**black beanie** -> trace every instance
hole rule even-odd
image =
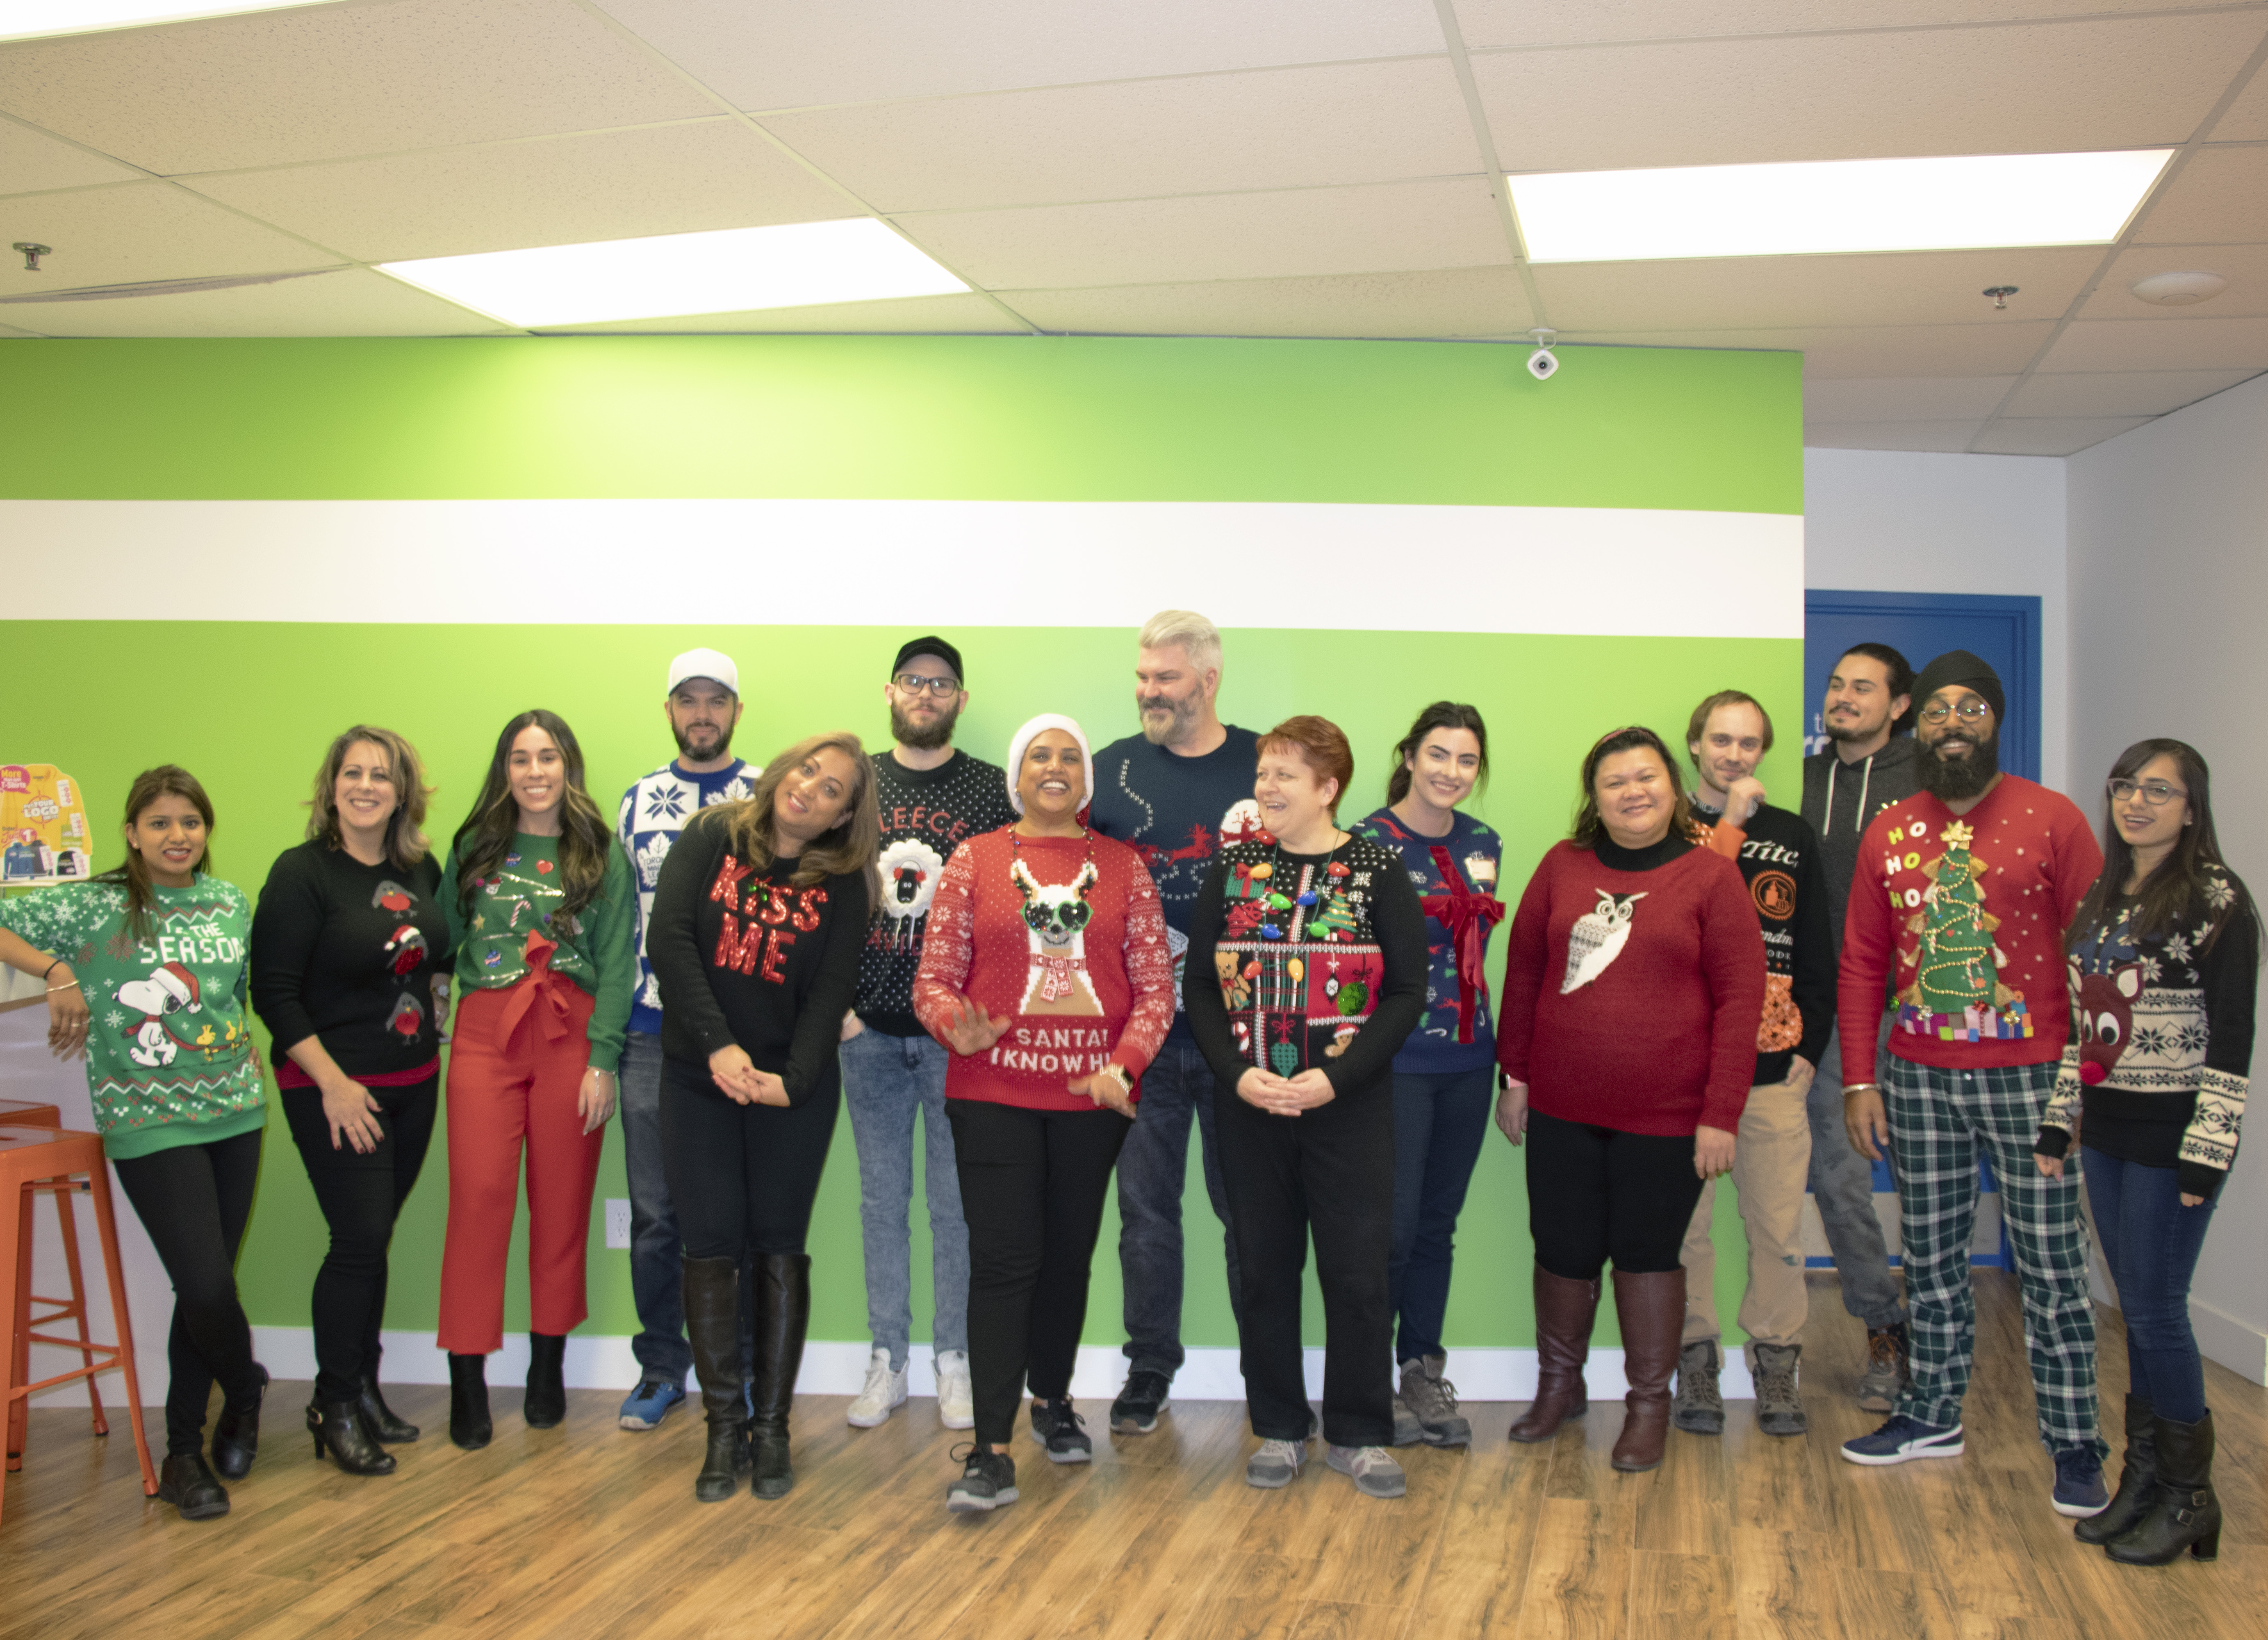
[[[1954,686],[1968,687],[1984,698],[1992,710],[1996,724],[2006,719],[2005,698],[2001,682],[1992,667],[1978,656],[1963,650],[1955,650],[1938,656],[1923,669],[1913,687],[1912,698],[1917,709],[1925,705],[1935,692]]]

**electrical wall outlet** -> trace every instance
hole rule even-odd
[[[610,1250],[628,1250],[631,1244],[631,1203],[627,1198],[607,1198],[605,1202],[605,1224],[606,1247]]]

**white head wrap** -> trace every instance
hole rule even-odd
[[[1086,797],[1081,806],[1082,813],[1095,793],[1092,754],[1084,731],[1075,720],[1064,715],[1049,713],[1032,717],[1015,732],[1010,744],[1005,771],[1008,800],[1020,817],[1025,808],[1018,790],[1020,767],[1029,744],[1041,732],[1050,729],[1063,730],[1073,737],[1081,751]]]

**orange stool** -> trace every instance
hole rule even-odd
[[[31,1295],[33,1238],[26,1224],[20,1224],[18,1248],[18,1325],[11,1329],[15,1352],[13,1383],[28,1380],[30,1333],[64,1320],[76,1319],[80,1345],[88,1343],[87,1313],[71,1196],[85,1187],[66,1177],[27,1186],[25,1212],[29,1214],[31,1192],[53,1195],[60,1226],[71,1296],[68,1300]],[[59,1107],[50,1103],[0,1099],[0,1125],[60,1129]],[[19,1472],[27,1422],[28,1401],[11,1400],[8,1408],[5,1471]],[[97,1384],[91,1375],[86,1380],[95,1434],[108,1434]],[[28,1314],[31,1304],[52,1306],[49,1313],[36,1317]],[[82,1349],[83,1361],[92,1363],[92,1354]]]
[[[93,1375],[115,1366],[122,1369],[145,1497],[157,1494],[158,1482],[143,1423],[124,1280],[120,1259],[107,1171],[99,1135],[19,1124],[0,1127],[0,1203],[13,1195],[18,1211],[0,1211],[0,1310],[11,1317],[11,1336],[6,1386],[11,1469],[18,1467],[28,1396],[76,1379],[85,1379],[94,1397]],[[116,1343],[100,1343],[89,1339],[70,1195],[82,1187],[92,1196],[118,1337]],[[55,1195],[63,1227],[74,1300],[35,1299],[30,1292],[29,1271],[33,1199],[42,1190]],[[29,1345],[34,1342],[78,1350],[84,1364],[37,1382],[27,1381]],[[56,1306],[36,1321],[39,1327],[76,1314],[77,1339],[37,1333],[31,1309],[34,1302]],[[99,1398],[93,1401],[95,1431],[107,1433]]]

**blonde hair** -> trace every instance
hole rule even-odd
[[[716,805],[699,817],[725,827],[736,856],[762,871],[775,861],[774,804],[777,791],[787,776],[825,748],[845,753],[853,762],[852,788],[845,810],[847,822],[823,835],[800,854],[792,882],[808,887],[829,875],[862,873],[868,897],[865,916],[882,903],[879,867],[880,827],[873,763],[858,736],[847,731],[809,737],[770,759],[746,798]]]
[[[397,795],[397,807],[388,820],[385,842],[385,855],[396,870],[411,870],[430,853],[430,842],[421,829],[433,788],[424,784],[420,757],[407,739],[391,731],[359,724],[341,733],[331,744],[315,778],[306,837],[338,849],[343,844],[336,808],[335,786],[348,753],[356,743],[371,743],[385,755],[389,776]]]
[[[1211,621],[1200,614],[1185,610],[1165,610],[1154,614],[1142,628],[1137,643],[1145,650],[1180,647],[1197,671],[1219,673],[1222,665],[1222,647],[1219,631]]]

